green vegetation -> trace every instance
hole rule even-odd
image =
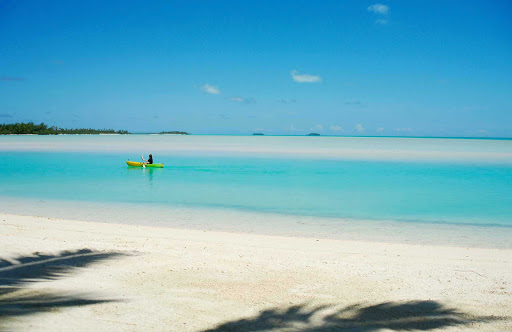
[[[189,133],[180,131],[163,131],[158,134],[174,134],[185,135],[189,135]]]
[[[59,128],[55,126],[50,127],[43,123],[39,124],[35,124],[32,122],[27,122],[29,123],[0,124],[0,135],[19,134],[51,135],[66,134],[129,134],[129,132],[125,130],[120,130],[116,131],[112,129],[69,129]]]

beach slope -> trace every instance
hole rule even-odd
[[[139,331],[155,330],[176,331],[240,331],[283,330],[290,331],[351,330],[472,330],[485,331],[512,330],[512,250],[414,245],[268,236],[51,219],[46,218],[0,214],[0,330],[46,331],[50,330]]]

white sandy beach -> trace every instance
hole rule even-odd
[[[274,330],[291,331],[362,330],[455,330],[504,331],[512,329],[512,250],[433,246],[282,237],[90,222],[1,214],[0,241],[1,259],[0,328],[4,330],[43,331],[57,330],[98,331],[198,331],[212,329],[236,331]]]

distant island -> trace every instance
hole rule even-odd
[[[55,126],[50,127],[44,123],[38,124],[34,124],[35,123],[31,122],[26,123],[0,124],[0,135],[29,135],[27,134],[36,135],[48,135],[71,134],[131,134],[125,130],[120,130],[116,131],[112,129],[83,129],[85,128],[71,129],[59,128]]]
[[[189,133],[180,131],[163,131],[158,134],[167,134],[184,135],[189,135]]]
[[[320,134],[318,133],[311,133],[307,134],[307,136],[320,136]]]
[[[261,136],[265,134],[262,133],[253,133],[253,135]]]

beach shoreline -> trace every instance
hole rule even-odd
[[[0,195],[0,211],[7,214],[26,216],[36,216],[48,218],[106,223],[123,224],[198,230],[218,231],[230,233],[239,233],[339,240],[412,244],[459,247],[494,248],[512,249],[512,228],[506,225],[485,225],[456,223],[450,224],[392,220],[379,220],[326,217],[272,213],[222,208],[216,208],[146,204],[113,203],[55,200],[28,198],[17,198]]]
[[[267,323],[262,312],[271,315],[277,321],[272,329],[296,327],[351,328],[374,326],[382,329],[419,328],[422,323],[448,330],[509,330],[512,326],[512,310],[509,305],[512,301],[512,250],[322,239],[222,232],[124,224],[116,224],[13,215],[1,213],[0,245],[3,261],[18,264],[20,257],[50,256],[50,262],[61,259],[63,251],[76,254],[76,250],[87,250],[86,257],[98,253],[111,253],[113,257],[90,265],[77,267],[52,279],[24,283],[10,295],[14,300],[17,294],[50,293],[87,298],[90,302],[49,310],[35,310],[23,315],[11,315],[3,309],[0,325],[8,330],[172,330],[195,331],[232,327],[241,330]],[[407,321],[398,314],[404,311],[409,312]],[[300,320],[292,312],[301,312]]]

